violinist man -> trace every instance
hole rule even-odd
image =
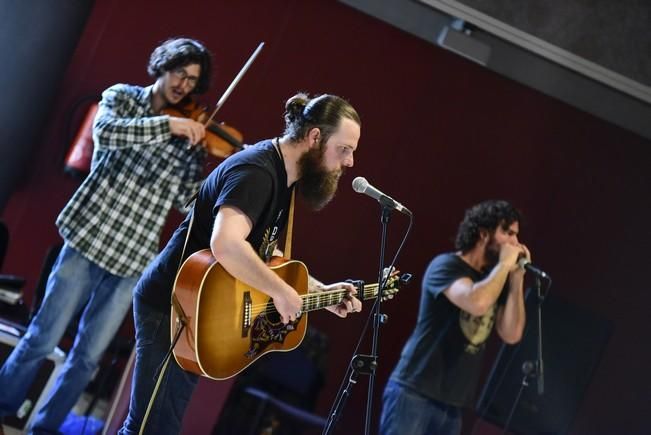
[[[203,125],[190,119],[169,116],[160,112],[167,106],[179,103],[190,95],[202,93],[208,89],[211,73],[212,56],[200,42],[190,39],[178,38],[165,41],[151,53],[148,70],[155,83],[146,87],[118,84],[107,89],[103,94],[93,126],[94,152],[90,174],[65,206],[56,221],[64,244],[49,277],[44,298],[27,331],[0,370],[0,415],[14,414],[21,405],[42,361],[59,342],[69,322],[77,313],[81,313],[77,335],[60,374],[30,429],[34,433],[56,433],[95,372],[99,359],[116,333],[131,303],[133,288],[143,270],[158,252],[161,231],[171,207],[181,208],[200,185],[205,154],[201,147],[188,147],[201,141],[205,133]]]
[[[327,94],[312,98],[300,93],[288,100],[285,106],[285,131],[282,137],[265,140],[228,158],[209,175],[199,192],[193,210],[173,235],[169,243],[145,271],[134,290],[134,315],[136,327],[136,359],[128,417],[119,433],[123,435],[144,434],[176,434],[180,432],[184,413],[198,379],[196,375],[184,371],[173,358],[165,366],[164,362],[170,345],[170,299],[176,273],[182,259],[201,249],[210,249],[216,260],[233,276],[247,285],[268,294],[285,325],[301,316],[302,299],[293,288],[282,280],[266,266],[277,245],[279,235],[287,223],[294,187],[311,209],[322,209],[333,198],[343,169],[353,166],[353,154],[357,148],[361,122],[355,109],[342,98]],[[340,317],[361,310],[361,302],[353,296],[355,289],[350,283],[322,284],[312,278],[308,286],[310,291],[347,290],[346,299],[328,309]],[[153,377],[159,367],[163,367],[158,383]]]

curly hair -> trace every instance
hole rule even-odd
[[[499,226],[506,231],[514,222],[520,222],[521,218],[521,214],[516,208],[506,201],[502,200],[488,200],[473,206],[466,210],[464,218],[460,224],[457,233],[455,243],[455,247],[463,253],[467,252],[475,246],[480,237],[480,230],[483,229],[492,232]]]
[[[328,139],[338,128],[341,119],[347,118],[352,120],[361,126],[361,121],[359,115],[349,102],[338,96],[328,94],[324,94],[311,98],[305,93],[298,93],[286,101],[284,117],[286,126],[284,133],[290,140],[295,142],[305,138],[309,131],[313,128],[319,128],[321,135],[321,143],[325,143]]]
[[[209,88],[212,71],[212,55],[200,41],[187,38],[173,38],[165,41],[152,52],[149,62],[147,70],[150,76],[156,79],[160,77],[166,72],[192,64],[198,64],[201,70],[199,79],[191,94],[200,94],[206,92]]]

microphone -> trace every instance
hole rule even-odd
[[[411,211],[395,200],[382,192],[373,186],[363,177],[356,177],[352,183],[352,187],[355,192],[361,193],[377,200],[381,204],[389,208],[397,210],[412,217]]]
[[[544,279],[548,279],[551,280],[551,277],[546,273],[540,269],[533,265],[531,263],[526,257],[523,257],[518,260],[518,266],[533,273],[538,276]]]

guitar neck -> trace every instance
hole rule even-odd
[[[307,312],[321,309],[330,306],[338,304],[343,301],[348,291],[344,289],[339,289],[335,290],[327,291],[302,295],[303,302],[302,311]],[[377,283],[364,285],[363,294],[361,299],[365,300],[377,297],[379,286]]]

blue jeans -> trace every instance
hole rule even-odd
[[[410,389],[390,379],[383,393],[383,406],[380,424],[380,435],[399,435],[403,434],[416,435],[459,435],[461,428],[461,410],[456,407],[439,402],[421,395]]]
[[[131,291],[136,281],[135,277],[124,278],[112,274],[85,258],[65,243],[48,278],[45,295],[39,310],[31,322],[26,332],[0,370],[0,415],[14,414],[25,399],[27,393],[42,362],[58,344],[72,318],[83,309],[74,344],[54,385],[43,407],[39,409],[31,428],[34,433],[56,433],[87,385],[96,369],[100,358],[119,328],[131,302]]]
[[[136,356],[128,416],[118,434],[123,435],[134,435],[138,433],[156,383],[154,376],[161,365],[170,346],[170,311],[162,312],[141,301],[136,293],[133,302],[136,331]],[[158,390],[143,433],[157,435],[180,433],[183,416],[198,380],[198,376],[185,371],[179,367],[172,355]]]

